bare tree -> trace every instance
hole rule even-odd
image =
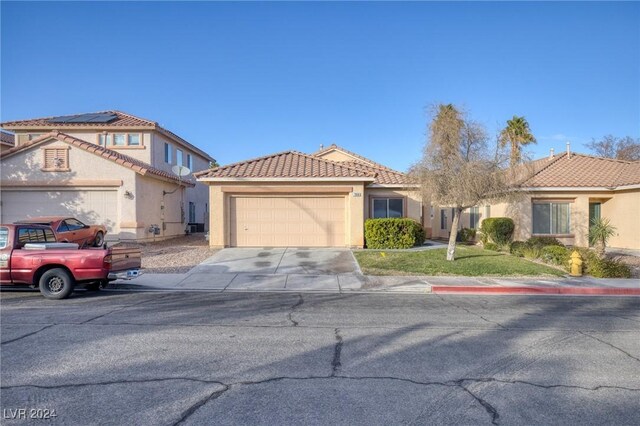
[[[454,212],[447,253],[447,260],[455,260],[456,238],[461,213],[464,209],[488,202],[508,200],[517,197],[519,192],[512,182],[516,181],[513,174],[516,170],[505,167],[509,163],[510,155],[497,142],[495,147],[489,147],[486,129],[479,123],[467,118],[466,114],[451,104],[446,105],[440,104],[434,106],[432,112],[433,118],[429,126],[429,137],[424,149],[422,159],[412,167],[411,172],[414,179],[419,182],[423,198],[437,205],[453,207]]]
[[[640,139],[634,139],[628,136],[621,138],[615,137],[612,135],[607,135],[599,140],[592,139],[590,143],[586,145],[594,154],[598,156],[630,161],[636,161],[640,160]]]

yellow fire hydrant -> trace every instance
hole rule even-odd
[[[583,276],[583,262],[582,258],[580,254],[577,250],[574,250],[570,257],[570,276]]]

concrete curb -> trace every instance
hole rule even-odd
[[[431,292],[438,294],[516,294],[531,295],[542,294],[575,295],[615,295],[640,296],[640,288],[613,288],[591,287],[536,287],[532,286],[524,287],[506,287],[484,286],[431,286]]]

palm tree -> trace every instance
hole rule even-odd
[[[499,140],[502,147],[506,146],[507,144],[511,145],[510,163],[512,167],[521,161],[521,147],[532,143],[536,143],[536,139],[531,132],[527,120],[523,117],[513,116],[512,120],[507,120],[507,126],[501,131]]]

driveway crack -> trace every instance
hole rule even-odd
[[[640,358],[638,358],[632,355],[626,351],[608,342],[586,333],[582,331],[578,331],[578,333],[585,336],[602,343],[610,347],[615,349],[624,354],[628,357],[637,361],[640,362]]]
[[[486,401],[474,393],[461,383],[459,383],[458,386],[472,397],[479,404],[480,404],[491,417],[491,421],[493,425],[499,425],[498,420],[500,416],[496,408]]]
[[[300,292],[298,295],[298,300],[290,309],[290,311],[287,316],[288,320],[291,322],[293,327],[297,327],[299,325],[298,321],[296,321],[292,318],[293,312],[294,314],[295,309],[302,305],[304,302],[303,296]]]
[[[333,358],[331,364],[332,368],[332,372],[331,376],[334,378],[339,371],[341,367],[341,354],[343,343],[343,338],[340,334],[339,328],[335,328],[334,332],[335,336],[336,343],[334,349],[334,353]]]
[[[46,326],[45,326],[35,331],[26,334],[16,338],[4,341],[1,343],[2,345],[18,341],[30,336],[37,334],[57,324],[51,324]]]
[[[504,329],[508,329],[505,326],[495,321],[491,320],[490,320],[479,314],[461,306],[449,301],[445,300],[441,295],[436,293],[435,295],[442,301],[447,304],[456,308],[463,310],[468,313],[479,318],[488,323],[496,325],[501,328]]]
[[[192,415],[207,403],[216,399],[225,393],[230,389],[230,385],[224,385],[223,383],[224,388],[213,392],[211,394],[199,401],[194,404],[186,410],[183,413],[180,419],[173,425],[175,426],[183,423]]]

